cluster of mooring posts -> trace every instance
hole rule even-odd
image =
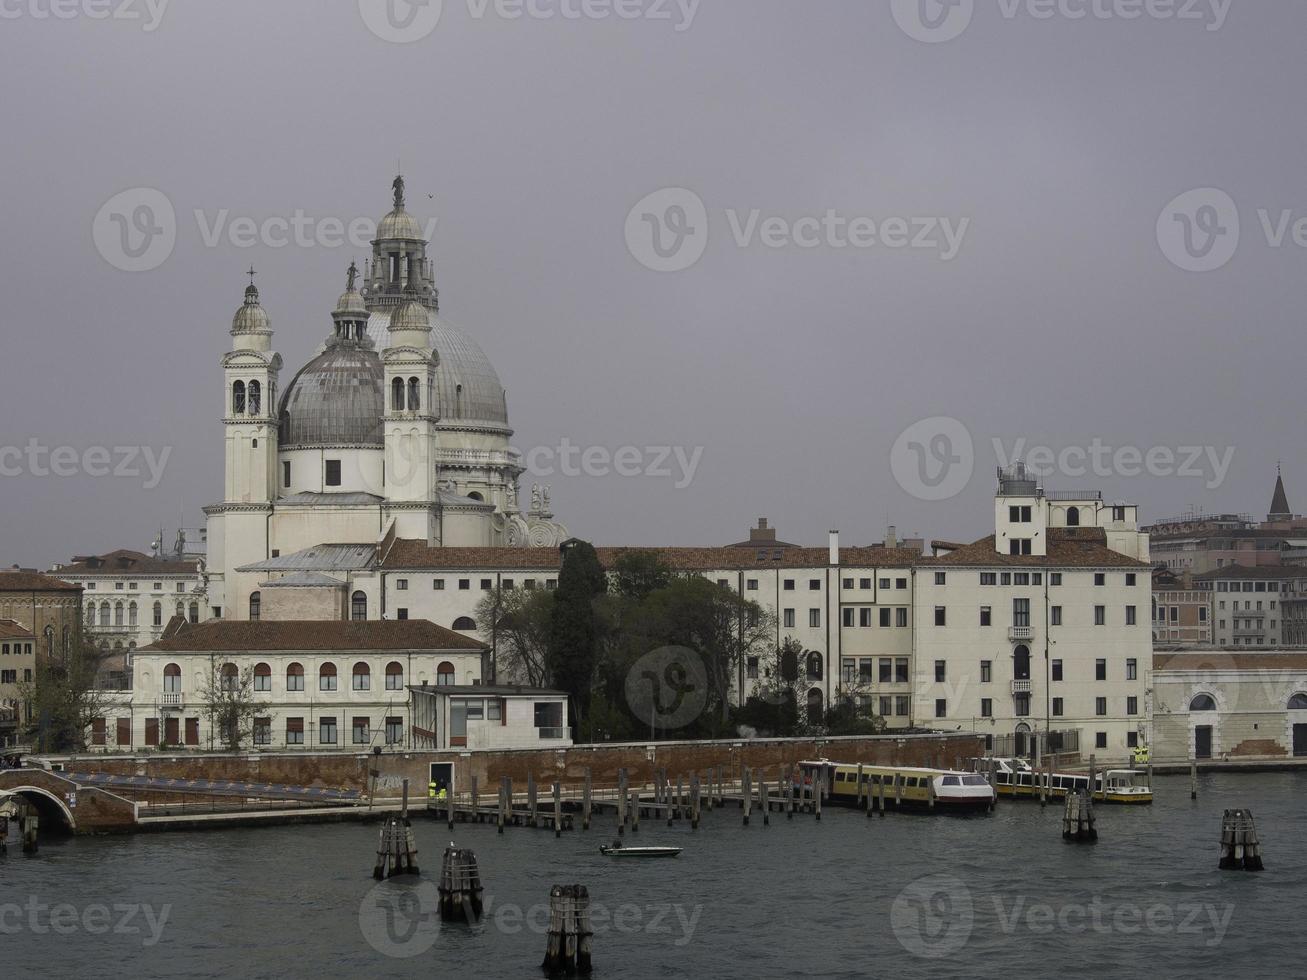
[[[400,875],[416,875],[420,873],[416,861],[418,851],[408,811],[408,782],[406,778],[403,782],[403,799],[401,813],[397,816],[392,814],[386,817],[381,826],[374,877],[379,880]]]
[[[550,921],[546,951],[541,967],[551,976],[580,974],[585,975],[592,973],[592,945],[593,933],[590,914],[590,899],[586,885],[555,885],[550,891]]]
[[[1232,870],[1263,871],[1264,866],[1260,851],[1260,843],[1251,811],[1244,809],[1225,809],[1222,820],[1220,870]]]
[[[483,912],[483,892],[476,855],[472,850],[456,848],[452,842],[443,854],[440,882],[438,888],[440,915],[443,922],[462,922],[471,926],[479,921]]]
[[[0,804],[0,855],[7,854],[10,835],[15,829],[23,853],[34,854],[38,851],[39,816],[36,808],[18,796],[8,796]]]
[[[1081,842],[1095,842],[1098,837],[1091,793],[1083,791],[1073,793],[1067,792],[1063,820],[1063,839]]]

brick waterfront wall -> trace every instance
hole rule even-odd
[[[626,768],[634,785],[651,781],[655,768],[665,768],[673,779],[720,766],[776,770],[802,760],[825,757],[840,762],[952,768],[965,765],[967,759],[984,755],[981,735],[948,735],[884,736],[829,739],[795,739],[576,746],[562,749],[459,752],[387,752],[378,757],[338,753],[209,755],[205,754],[152,755],[135,757],[84,756],[63,760],[69,770],[184,779],[216,779],[355,789],[370,793],[375,778],[377,797],[397,797],[403,778],[408,778],[413,799],[424,797],[432,763],[451,763],[454,767],[456,792],[466,791],[474,774],[482,791],[492,794],[502,775],[513,778],[515,789],[524,789],[529,774],[545,785],[556,779],[569,786],[580,786],[589,767],[594,787],[616,786],[619,769]]]

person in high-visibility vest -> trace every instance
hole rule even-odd
[[[429,799],[436,799],[438,795],[439,786],[434,780],[428,783],[428,795]]]
[[[1147,745],[1142,744],[1135,747],[1133,754],[1133,760],[1136,765],[1148,764],[1150,757],[1150,751]]]
[[[448,792],[446,787],[442,785],[439,790],[437,798],[439,802],[443,802],[447,800],[448,796]]]

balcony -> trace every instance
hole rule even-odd
[[[1011,682],[1013,695],[1030,694],[1032,690],[1032,681],[1029,679],[1016,679]]]
[[[169,708],[181,708],[183,701],[183,695],[179,692],[164,692],[160,694],[159,703],[160,707]]]
[[[567,729],[559,727],[542,727],[538,729],[538,736],[540,740],[560,740],[565,738],[567,734]]]
[[[1029,626],[1009,626],[1009,639],[1013,642],[1022,642],[1034,640],[1034,628]]]

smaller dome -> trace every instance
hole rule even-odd
[[[257,288],[252,284],[246,288],[244,302],[234,315],[231,330],[232,334],[264,333],[271,332],[271,324],[270,319],[265,310],[261,307]]]
[[[400,205],[384,216],[378,226],[377,235],[378,240],[395,239],[404,239],[418,241],[425,241],[422,228],[416,219]]]
[[[392,334],[405,331],[411,331],[429,333],[431,328],[429,311],[421,304],[411,299],[396,309],[391,315],[388,329]]]
[[[352,288],[340,295],[334,312],[338,313],[358,313],[363,314],[367,312],[364,299],[358,290]]]

